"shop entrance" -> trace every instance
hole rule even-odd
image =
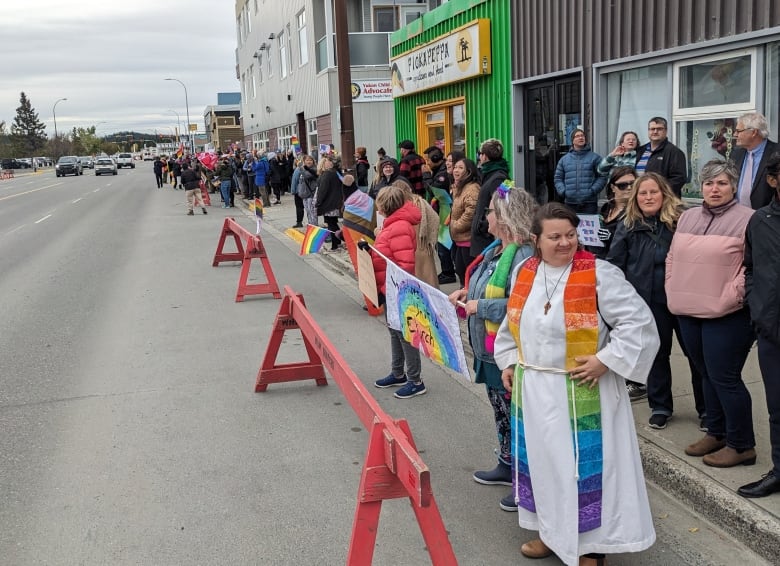
[[[444,154],[454,150],[466,152],[465,103],[464,97],[429,105],[418,107],[417,112],[418,146],[417,151],[421,154],[427,147],[435,146],[441,149]]]
[[[570,150],[571,134],[575,128],[583,126],[581,111],[581,82],[578,76],[540,83],[534,83],[527,88],[525,96],[525,106],[528,142],[526,146],[526,173],[525,186],[532,188],[531,192],[540,203],[556,200],[553,179],[556,166],[561,156]]]

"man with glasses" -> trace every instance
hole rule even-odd
[[[649,142],[645,145],[638,148],[635,169],[639,175],[649,172],[655,172],[665,177],[670,184],[675,194],[680,197],[682,192],[682,188],[689,180],[688,176],[687,161],[685,154],[667,139],[667,119],[660,117],[654,117],[649,120],[648,129]]]
[[[740,172],[738,187],[737,200],[743,205],[756,210],[769,204],[775,193],[774,189],[768,184],[766,172],[766,164],[772,156],[780,150],[780,145],[768,139],[769,133],[768,121],[761,113],[751,112],[743,115],[738,119],[736,127],[732,135],[737,147],[732,153],[730,157]]]

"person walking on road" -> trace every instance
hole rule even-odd
[[[494,469],[486,471],[474,471],[472,478],[479,484],[512,486],[511,450],[510,397],[501,380],[501,372],[493,358],[495,337],[500,324],[506,314],[506,306],[512,283],[511,274],[520,263],[533,254],[533,247],[530,238],[530,228],[536,208],[535,200],[523,189],[514,187],[504,190],[502,186],[494,194],[486,213],[490,232],[496,238],[468,267],[465,287],[449,295],[450,302],[456,307],[461,307],[468,319],[468,339],[474,354],[474,383],[485,383],[488,400],[492,406],[499,448],[497,452],[498,462]],[[500,508],[506,511],[517,511],[513,493],[509,493],[499,503]]]
[[[780,256],[778,252],[780,248],[780,154],[775,154],[766,164],[766,182],[776,193],[770,203],[753,214],[748,224],[745,245],[745,294],[753,326],[758,336],[758,360],[765,388],[765,395],[769,418],[772,469],[760,479],[740,487],[737,492],[741,496],[751,498],[764,497],[780,491]]]
[[[652,546],[656,538],[644,479],[631,406],[623,380],[645,381],[660,343],[651,312],[618,268],[578,248],[578,216],[562,203],[548,203],[537,211],[531,231],[537,254],[518,268],[507,305],[507,314],[497,333],[494,356],[505,388],[511,392],[513,483],[521,527],[538,531],[539,537],[520,546],[523,556],[539,559],[554,553],[568,566],[596,566],[604,563],[604,553],[638,552]]]
[[[159,189],[163,187],[163,171],[164,165],[159,156],[155,156],[153,164],[153,170],[155,175],[157,187]]]
[[[197,206],[201,207],[203,215],[208,214],[202,199],[200,184],[201,178],[198,170],[190,168],[186,162],[181,165],[182,172],[181,175],[181,182],[185,191],[188,211],[187,214],[191,216],[194,215],[193,206]]]

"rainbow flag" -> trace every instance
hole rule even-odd
[[[180,159],[183,155],[184,151],[184,145],[181,141],[180,144],[180,145],[176,153],[176,157]]]
[[[256,229],[256,234],[260,234],[262,222],[264,214],[264,210],[262,202],[259,198],[255,198],[254,202],[250,202],[249,206],[249,210],[254,212],[256,219],[257,226]]]
[[[291,136],[291,138],[290,142],[295,154],[297,155],[298,154],[302,152],[298,137],[296,136]]]
[[[329,234],[328,230],[312,224],[309,224],[303,239],[301,247],[300,255],[305,255],[318,252],[321,248]]]

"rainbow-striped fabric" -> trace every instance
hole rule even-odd
[[[309,223],[301,245],[300,255],[305,255],[318,252],[321,248],[329,234],[328,230]]]
[[[572,428],[579,499],[578,520],[579,532],[586,532],[601,527],[603,458],[600,397],[598,386],[592,388],[578,385],[566,374],[569,412]],[[564,313],[566,329],[566,369],[576,367],[575,357],[595,354],[598,347],[598,316],[596,288],[595,257],[588,252],[578,251],[575,255],[564,292]],[[523,412],[522,386],[524,371],[519,363],[516,367],[511,404],[511,424],[513,431],[512,453],[514,458],[515,496],[520,506],[532,512],[536,511],[526,448]],[[520,271],[508,303],[507,316],[508,325],[523,360],[519,330],[522,311],[531,290],[539,264],[539,259],[534,257],[526,261]]]

